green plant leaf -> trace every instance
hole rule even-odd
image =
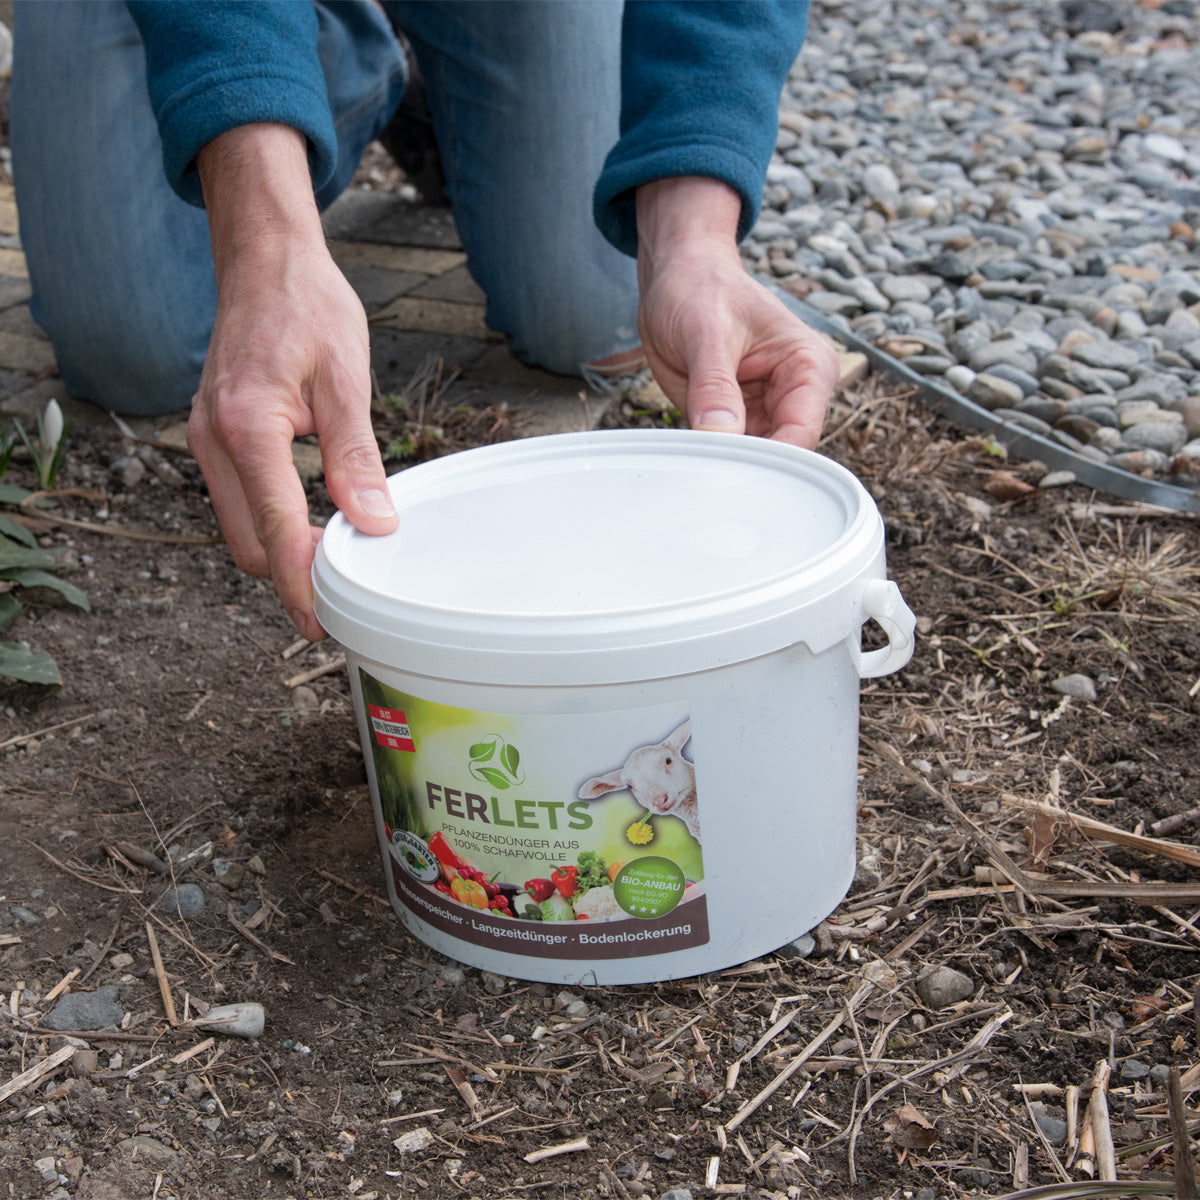
[[[45,587],[59,592],[69,603],[86,611],[90,611],[90,604],[86,595],[82,590],[70,583],[44,571],[31,568],[0,571],[0,578],[12,580],[24,587]]]
[[[496,744],[490,741],[486,742],[477,743],[471,746],[468,751],[470,759],[474,762],[485,762],[491,759],[494,753]]]
[[[480,767],[475,770],[475,774],[499,790],[506,790],[510,787],[510,782],[503,773],[494,768],[484,767]]]
[[[0,593],[0,631],[6,629],[22,613],[22,607],[16,597],[10,593]]]
[[[58,556],[53,552],[38,548],[19,546],[6,541],[0,541],[0,571],[27,568],[44,568],[58,565]]]
[[[517,777],[520,758],[519,753],[515,747],[510,744],[505,744],[501,754],[501,763],[507,770],[514,779]]]
[[[28,489],[12,484],[0,483],[0,503],[18,505],[28,497],[31,493]]]
[[[33,653],[27,643],[0,642],[0,676],[27,683],[55,686],[62,684],[56,661],[48,655]]]
[[[36,548],[37,544],[33,533],[27,528],[19,524],[4,514],[0,512],[0,533],[14,540],[19,541],[32,548]]]

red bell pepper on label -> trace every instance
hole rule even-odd
[[[428,847],[440,864],[454,868],[461,873],[465,873],[465,865],[452,850],[441,831],[437,831],[428,841]]]
[[[555,884],[548,879],[535,879],[525,882],[524,891],[537,903],[543,903],[555,890]]]
[[[551,880],[554,886],[564,899],[570,900],[575,894],[578,871],[578,867],[570,865],[558,868],[551,872]]]

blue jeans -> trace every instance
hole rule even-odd
[[[161,144],[147,92],[143,47],[122,0],[17,1],[15,12],[11,143],[22,240],[31,273],[33,314],[52,339],[66,388],[117,412],[148,414],[186,408],[196,390],[215,314],[216,292],[206,216],[170,191],[161,168]],[[487,324],[507,336],[521,359],[561,373],[637,344],[635,264],[609,246],[591,222],[591,193],[606,153],[618,137],[621,0],[392,1],[387,12],[410,39],[425,79],[455,218],[472,273],[487,295]],[[365,146],[386,125],[403,93],[407,72],[403,53],[385,18],[369,0],[319,4],[319,48],[339,142],[338,177],[317,199],[326,206],[350,180]]]

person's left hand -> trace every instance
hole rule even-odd
[[[638,188],[639,332],[653,375],[668,397],[684,412],[691,428],[764,436],[810,449],[815,448],[838,376],[837,357],[828,343],[746,273],[735,242],[741,200],[729,186],[711,179],[685,178],[658,181]]]

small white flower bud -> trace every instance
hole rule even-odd
[[[56,399],[50,399],[43,413],[42,430],[44,437],[44,444],[41,448],[44,455],[48,458],[52,457],[62,437],[64,424],[62,411]]]

